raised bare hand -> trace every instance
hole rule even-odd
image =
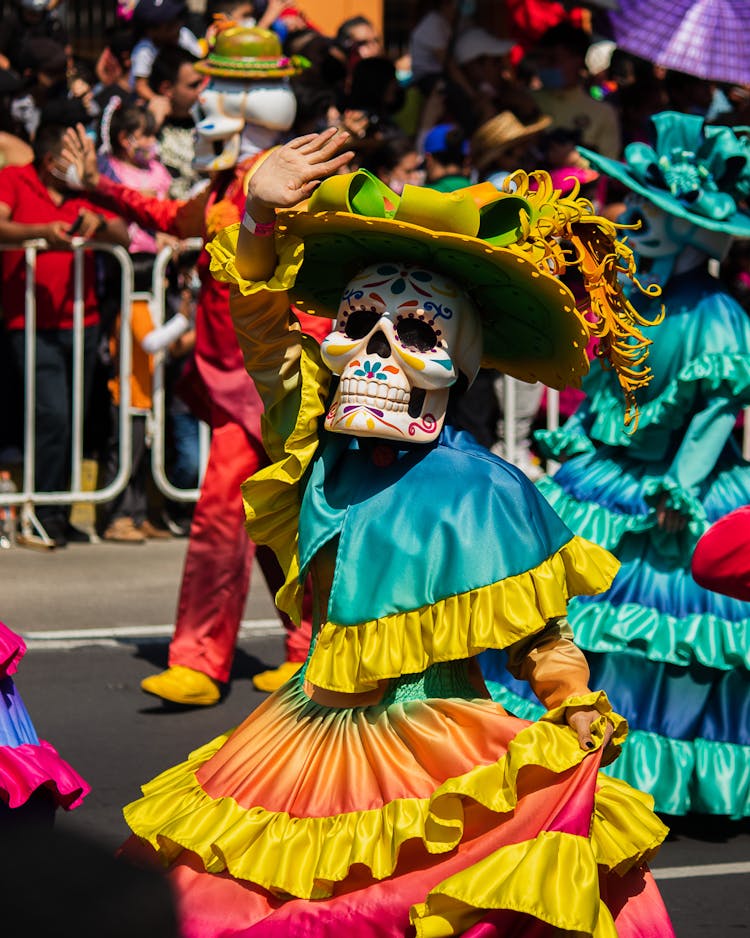
[[[248,193],[248,207],[252,215],[253,205],[270,209],[291,207],[310,196],[320,181],[335,173],[353,157],[352,151],[339,152],[349,138],[349,133],[330,128],[319,134],[312,134],[297,138],[271,152],[251,177]]]
[[[95,145],[87,134],[82,124],[78,124],[75,128],[68,128],[63,135],[61,152],[56,162],[56,175],[61,176],[67,180],[71,188],[80,188],[91,189],[96,188],[99,178]],[[77,178],[79,185],[74,184]]]
[[[578,737],[580,748],[587,751],[594,749],[596,745],[591,735],[591,726],[601,715],[594,707],[568,707],[566,713],[566,720],[568,724],[576,733]],[[602,762],[603,766],[610,763],[617,757],[617,749],[610,744],[614,729],[611,722],[607,721],[605,726],[602,747],[604,751]]]

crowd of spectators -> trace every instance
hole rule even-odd
[[[426,2],[404,48],[388,49],[375,25],[362,15],[344,21],[334,35],[324,35],[300,8],[286,0],[208,0],[204,14],[190,13],[183,0],[139,0],[118,5],[118,25],[108,32],[96,60],[79,58],[57,0],[15,0],[0,26],[0,241],[6,245],[43,237],[53,249],[67,247],[74,236],[128,245],[135,265],[137,291],[152,290],[153,258],[168,239],[130,226],[69,190],[55,168],[63,128],[81,123],[98,144],[102,172],[119,182],[170,198],[185,198],[204,182],[194,165],[194,133],[206,80],[194,66],[207,50],[219,17],[275,30],[287,54],[305,56],[310,66],[291,82],[298,105],[291,137],[336,125],[350,132],[355,156],[350,167],[370,170],[398,194],[406,184],[451,191],[485,180],[501,188],[516,169],[546,169],[563,192],[578,185],[600,212],[614,218],[621,212],[624,193],[591,170],[576,148],[580,144],[617,159],[626,143],[646,139],[648,116],[666,108],[704,116],[709,122],[748,124],[748,88],[720,86],[689,76],[669,73],[620,50],[594,19],[559,10],[558,22],[535,22],[533,16],[513,19],[519,4],[508,4],[509,36],[495,35],[468,16],[457,0]],[[39,491],[64,489],[70,416],[71,254],[56,250],[40,256],[37,274],[39,361],[37,384],[38,417],[36,486]],[[86,453],[97,461],[105,478],[116,472],[117,363],[118,269],[106,256],[91,257],[86,266],[85,317]],[[514,459],[532,477],[544,471],[533,451],[530,434],[545,399],[542,387],[518,387],[517,418],[511,431],[503,421],[504,380],[485,372],[452,420],[470,429],[482,443],[505,456],[512,431]],[[13,465],[22,459],[22,397],[24,357],[23,253],[5,250],[2,255],[2,330],[0,334],[0,371],[5,399],[16,402],[0,417],[0,464]],[[194,255],[175,264],[170,277],[170,304],[185,320],[184,332],[166,348],[173,387],[170,472],[185,488],[196,484],[197,423],[179,397],[179,372],[191,353],[190,312],[195,293]],[[135,542],[184,530],[184,517],[168,511],[155,520],[144,474],[147,433],[144,424],[136,435],[135,485],[102,514],[104,536]],[[750,292],[748,245],[738,243],[725,267],[729,284],[745,303]],[[39,508],[40,517],[59,545],[76,534],[62,508]],[[151,355],[147,352],[131,396],[140,419],[149,414]],[[146,321],[134,326],[136,345],[154,326]],[[563,402],[564,410],[576,407],[575,394]]]

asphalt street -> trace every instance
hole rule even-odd
[[[28,638],[29,648],[15,679],[41,737],[49,739],[92,785],[92,792],[79,810],[58,816],[58,827],[85,834],[112,851],[129,833],[120,813],[123,805],[139,796],[139,785],[213,737],[240,723],[265,697],[254,691],[250,679],[255,672],[282,660],[281,630],[274,621],[273,606],[258,570],[254,573],[231,683],[220,705],[207,709],[168,709],[139,690],[140,679],[164,666],[186,541],[174,541],[141,546],[71,545],[64,551],[43,553],[22,549],[0,551],[1,619]],[[653,865],[678,935],[683,938],[721,938],[750,931],[748,876],[750,869],[750,823],[700,816],[667,820],[673,831]]]

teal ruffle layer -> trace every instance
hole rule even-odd
[[[685,531],[681,537],[664,535],[658,525],[655,507],[644,514],[627,514],[616,512],[592,502],[583,502],[567,494],[559,484],[549,477],[544,477],[536,483],[538,489],[560,516],[568,527],[579,535],[615,553],[625,535],[650,533],[652,540],[664,539],[663,552],[675,566],[686,566],[689,562],[698,539],[708,527],[705,517],[705,512],[699,502],[691,506],[692,514]]]
[[[704,354],[690,361],[656,398],[640,404],[638,429],[657,425],[665,430],[683,426],[685,415],[693,410],[695,397],[698,393],[706,399],[722,396],[735,398],[739,405],[750,403],[750,361],[746,354]],[[637,435],[630,435],[624,425],[622,401],[616,394],[610,377],[606,372],[594,373],[585,385],[590,412],[595,415],[589,433],[592,439],[605,444],[628,447]]]
[[[724,671],[740,668],[750,669],[750,619],[730,621],[709,613],[689,615],[681,618],[633,603],[614,606],[604,599],[593,603],[573,603],[569,609],[568,619],[574,632],[576,643],[585,650],[604,653],[629,649],[640,653],[650,660],[686,667],[696,662],[706,667]]]
[[[694,812],[728,816],[735,820],[750,816],[750,747],[698,739],[687,741],[676,740],[643,731],[631,731],[617,760],[602,771],[654,796],[656,810],[663,814],[680,815]],[[537,720],[545,711],[541,705],[518,696],[503,685],[495,682],[486,682],[492,698],[521,719]]]

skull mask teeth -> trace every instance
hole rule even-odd
[[[335,329],[322,343],[322,354],[328,366],[341,379],[325,421],[327,429],[338,432],[415,442],[427,442],[436,438],[442,428],[450,387],[456,382],[460,370],[472,381],[478,368],[481,346],[477,316],[467,296],[450,279],[415,267],[381,264],[366,268],[347,285],[339,309]]]

